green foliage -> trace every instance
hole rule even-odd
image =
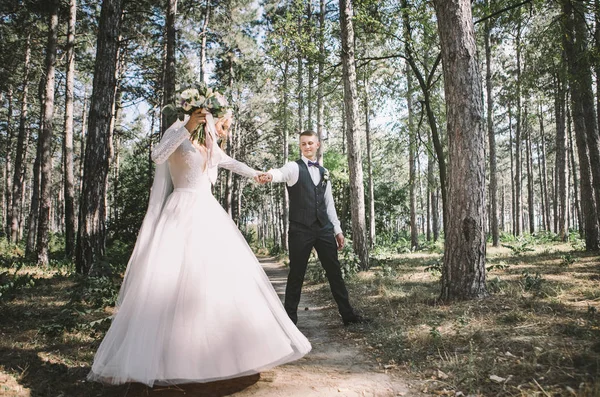
[[[541,290],[542,285],[545,280],[543,278],[537,271],[533,276],[526,270],[522,272],[521,282],[522,286],[525,291],[530,291],[538,294]]]
[[[34,287],[36,283],[36,278],[29,273],[21,274],[18,273],[24,262],[20,262],[12,274],[6,271],[0,273],[0,301],[9,300],[15,297],[22,289]]]
[[[119,185],[113,198],[113,215],[106,224],[111,240],[115,240],[128,245],[134,245],[147,208],[151,183],[154,173],[153,168],[148,159],[148,140],[144,139],[133,146],[132,150],[124,152],[120,170]]]
[[[512,251],[514,255],[519,256],[520,256],[527,252],[532,252],[535,250],[531,247],[532,243],[530,241],[523,239],[518,238],[515,242],[515,243],[511,245],[507,244],[502,244],[502,246],[508,248]]]
[[[567,254],[561,256],[560,258],[561,260],[561,264],[559,264],[563,267],[568,267],[578,261],[578,258],[574,257],[571,253],[565,253]]]

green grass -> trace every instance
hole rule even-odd
[[[549,238],[541,243],[529,240],[518,242],[517,249],[488,247],[487,276],[490,298],[448,304],[439,302],[441,254],[423,252],[389,255],[376,261],[378,266],[347,281],[351,299],[360,311],[375,320],[370,327],[359,327],[345,331],[350,339],[367,341],[368,349],[382,366],[393,366],[423,379],[429,393],[451,396],[460,391],[465,395],[498,396],[545,395],[541,388],[550,395],[569,395],[571,390],[580,396],[600,396],[598,381],[600,375],[600,257],[574,249],[573,245],[554,242]],[[324,302],[331,302],[330,294],[325,284],[314,285]]]

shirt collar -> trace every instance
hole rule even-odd
[[[306,165],[308,166],[308,162],[310,160],[303,155],[301,155],[301,158]],[[318,162],[318,160],[316,160],[314,161]],[[310,161],[312,161],[311,159]]]

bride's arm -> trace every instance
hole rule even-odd
[[[218,166],[229,170],[239,175],[249,178],[253,178],[261,173],[261,172],[253,169],[244,163],[239,161],[232,158],[226,154],[219,148],[216,149],[220,152]]]
[[[160,142],[153,148],[151,156],[152,159],[155,163],[160,164],[164,163],[169,157],[179,146],[185,139],[189,139],[190,133],[183,123],[176,122],[165,132]]]

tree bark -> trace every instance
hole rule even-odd
[[[283,102],[282,107],[283,117],[282,144],[283,164],[286,164],[289,160],[289,133],[290,135],[288,116],[289,97],[288,90],[288,79],[290,59],[286,57],[284,70],[283,93]],[[284,185],[282,189],[283,193],[282,202],[283,228],[282,239],[281,243],[284,251],[288,251],[288,234],[289,212],[289,194],[287,189]],[[320,135],[318,139],[322,139]]]
[[[346,132],[348,151],[348,159],[352,224],[352,234],[353,248],[359,259],[362,269],[368,269],[369,263],[368,245],[366,240],[365,207],[364,198],[363,175],[360,142],[357,125],[358,115],[357,104],[356,71],[354,48],[354,37],[352,0],[339,0],[341,39],[342,52],[341,56],[343,73]]]
[[[443,269],[441,299],[448,300],[479,298],[487,295],[485,283],[485,257],[486,253],[485,236],[485,135],[483,124],[481,81],[477,63],[473,21],[470,0],[434,0],[442,54],[442,62],[444,75],[449,151],[448,194],[448,220]]]
[[[567,115],[567,124],[568,148],[570,160],[570,169],[573,176],[573,195],[574,199],[573,201],[576,214],[573,218],[577,223],[577,228],[581,239],[584,239],[584,226],[583,217],[580,204],[579,203],[579,179],[577,175],[577,165],[575,159],[575,147],[573,142],[572,131],[571,112],[567,103],[566,117]]]
[[[545,203],[543,210],[545,215],[546,223],[546,230],[549,231],[551,230],[550,198],[548,192],[548,178],[547,167],[546,154],[545,135],[543,113],[540,104],[539,124],[540,122],[540,146],[541,152],[539,156],[539,160],[541,164],[542,188],[542,197]]]
[[[319,0],[320,7],[319,16],[319,49],[318,60],[317,83],[317,134],[321,143],[317,155],[318,161],[322,166],[323,162],[324,140],[323,142],[324,116],[324,95],[323,90],[324,80],[323,76],[324,72],[325,60],[325,15],[326,9],[325,0]]]
[[[575,132],[575,137],[579,158],[581,198],[581,208],[585,231],[586,251],[600,250],[600,238],[598,224],[598,214],[596,201],[594,195],[600,197],[600,173],[595,179],[595,174],[600,171],[593,168],[600,168],[600,156],[598,152],[598,134],[594,109],[594,104],[592,90],[591,73],[586,52],[585,22],[580,14],[583,10],[573,10],[573,3],[568,0],[563,0],[562,4],[564,33],[563,42],[566,54],[569,73],[572,115]]]
[[[526,159],[527,177],[528,199],[528,215],[529,233],[534,235],[535,231],[535,219],[534,196],[533,168],[532,159],[532,148],[531,129],[527,121],[524,126],[526,146]],[[525,109],[525,115],[524,119],[528,120],[528,114],[527,107]]]
[[[78,238],[76,252],[76,269],[78,273],[88,274],[95,262],[104,255],[106,231],[105,221],[106,211],[104,204],[109,164],[110,138],[110,133],[112,114],[114,108],[119,41],[119,36],[122,12],[121,0],[103,0],[99,24],[95,67],[94,72],[93,91],[91,99],[85,157],[83,185],[79,221]]]
[[[20,117],[19,124],[19,130],[17,140],[15,161],[14,162],[14,172],[12,188],[12,207],[10,224],[11,224],[10,242],[17,243],[19,239],[20,224],[21,214],[25,209],[20,205],[23,192],[24,176],[24,162],[29,135],[29,130],[26,125],[28,113],[28,89],[30,76],[31,58],[31,33],[28,33],[26,44],[24,62],[24,70]]]
[[[521,96],[521,31],[520,8],[519,10],[519,19],[515,46],[516,46],[517,69],[516,84],[516,97],[517,101],[516,108],[515,152],[515,196],[514,200],[515,208],[515,213],[514,236],[520,236],[523,228],[522,207],[522,159],[521,155],[522,133]]]
[[[410,220],[411,250],[416,250],[418,246],[418,234],[416,214],[416,154],[417,148],[416,135],[416,131],[414,131],[413,98],[412,99],[413,89],[411,67],[407,61],[405,69],[407,84],[406,97],[407,103],[408,123],[407,127],[409,140],[409,186]],[[402,4],[403,8],[403,16],[404,24],[403,31],[405,43],[405,50],[408,55],[407,57],[411,58],[410,44],[412,37],[408,12],[408,1],[404,0]]]
[[[40,128],[38,132],[38,136],[36,146],[36,153],[33,168],[32,184],[30,206],[30,210],[27,223],[28,231],[26,246],[26,256],[31,258],[36,250],[39,212],[40,186],[40,170],[42,146],[41,132],[43,128],[44,120],[44,107],[42,106],[40,110],[39,124]],[[44,102],[45,92],[45,78],[41,76],[38,86],[38,95],[40,104]]]
[[[555,169],[557,192],[555,196],[555,204],[557,208],[555,217],[556,231],[561,241],[566,242],[569,236],[568,229],[568,166],[566,152],[567,154],[567,139],[565,129],[565,115],[566,111],[565,100],[565,91],[563,87],[563,79],[557,74],[556,82],[555,103],[556,141]]]
[[[491,47],[490,43],[491,25],[490,19],[485,20],[485,45],[486,67],[486,91],[487,107],[486,111],[487,121],[487,129],[489,145],[489,150],[490,184],[489,188],[490,192],[490,226],[492,238],[492,243],[494,247],[499,247],[498,213],[497,192],[498,188],[497,179],[497,171],[496,148],[495,135],[493,121],[493,111],[494,103],[492,82],[491,61]],[[489,0],[486,0],[486,4],[489,8]]]
[[[71,258],[74,254],[75,248],[75,223],[74,202],[75,198],[74,183],[73,142],[73,98],[75,63],[75,55],[74,51],[77,2],[76,0],[70,0],[69,11],[69,20],[67,38],[67,50],[66,54],[67,62],[66,84],[65,91],[65,114],[64,127],[63,150],[63,165],[65,172],[64,176],[65,228],[65,254],[67,258]]]
[[[12,123],[13,105],[13,88],[9,86],[7,94],[8,109],[7,110],[7,135],[5,151],[4,185],[3,200],[4,204],[3,209],[4,214],[3,219],[3,229],[6,235],[10,234],[11,227],[12,211],[12,159],[13,133]]]
[[[205,12],[204,17],[202,32],[201,34],[202,38],[201,43],[200,66],[200,74],[199,81],[207,83],[207,74],[206,70],[207,60],[206,52],[207,42],[208,28],[210,19],[211,7],[211,0],[206,0]]]
[[[176,33],[175,21],[177,12],[177,0],[168,0],[166,14],[166,50],[165,67],[163,87],[163,106],[175,103],[176,67],[175,63]],[[162,120],[161,135],[166,131],[172,122],[167,116],[163,115]]]
[[[36,249],[38,265],[48,265],[49,261],[48,255],[49,229],[51,204],[52,164],[52,151],[55,81],[55,70],[58,30],[58,4],[56,0],[51,0],[48,30],[48,38],[46,50],[45,71],[46,75],[45,80],[44,121],[40,139],[41,143],[40,176],[40,208],[37,235],[37,244]]]
[[[369,90],[368,71],[365,67],[364,83],[365,95],[364,101],[365,113],[365,133],[367,157],[367,174],[368,182],[367,180],[369,195],[369,227],[368,231],[369,239],[369,247],[374,249],[376,238],[375,205],[374,204],[374,188],[372,168],[371,130],[370,127],[370,105]]]

